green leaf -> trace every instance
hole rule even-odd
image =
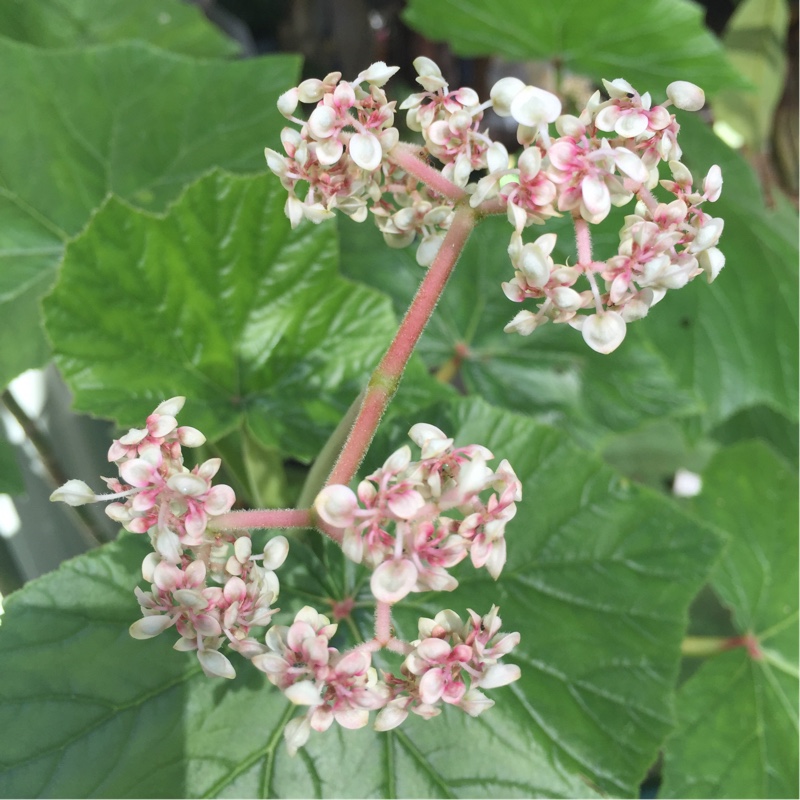
[[[56,361],[75,396],[76,409],[116,419],[121,425],[137,425],[165,396],[184,395],[190,399],[184,417],[213,441],[243,423],[264,447],[279,446],[285,453],[306,461],[314,456],[364,383],[394,333],[396,322],[387,298],[337,276],[338,243],[333,225],[307,225],[293,231],[283,212],[285,192],[273,176],[240,177],[215,171],[194,184],[162,217],[139,211],[117,199],[111,199],[67,248],[59,282],[45,305],[48,332],[54,343]]]
[[[453,596],[418,596],[396,619],[406,635],[416,634],[411,620],[447,605],[462,612],[467,605],[483,612],[499,601],[505,629],[522,631],[519,659],[525,676],[513,687],[492,692],[498,705],[476,720],[449,708],[436,720],[409,719],[396,733],[376,734],[369,729],[314,734],[296,759],[288,758],[280,733],[292,709],[249,665],[237,661],[238,679],[230,685],[204,679],[190,654],[172,652],[170,634],[145,642],[129,640],[126,627],[139,615],[131,590],[147,547],[144,537],[129,536],[68,563],[10,597],[0,634],[0,784],[8,796],[421,797],[596,797],[594,786],[616,795],[632,795],[670,725],[672,690],[688,603],[702,581],[717,550],[717,538],[653,494],[632,487],[570,445],[564,435],[472,400],[459,404],[449,426],[462,442],[482,441],[513,462],[524,484],[528,504],[509,527],[510,563],[499,583],[473,572]],[[280,600],[284,612],[304,601],[288,588],[301,547],[293,545]]]
[[[650,320],[632,325],[629,337],[619,350],[608,357],[592,352],[578,333],[565,325],[548,325],[528,337],[505,333],[502,328],[520,308],[504,296],[500,284],[514,275],[506,252],[511,230],[504,218],[491,218],[482,223],[472,236],[420,342],[419,350],[429,367],[439,370],[453,358],[457,348],[467,346],[457,374],[467,391],[481,396],[494,405],[530,414],[568,430],[580,441],[591,445],[611,433],[631,429],[651,419],[678,418],[693,415],[700,410],[690,388],[678,388],[667,361],[635,331]],[[385,250],[378,262],[373,255],[383,245],[380,233],[371,225],[341,221],[342,263],[345,274],[390,292],[399,312],[407,305],[424,271],[415,264],[413,250]],[[572,227],[568,220],[551,221],[546,230],[560,234],[555,258],[574,260]]]
[[[647,3],[625,0],[613,3],[587,3],[582,0],[567,0],[557,3],[532,3],[525,0],[497,0],[490,5],[480,0],[410,0],[403,17],[406,23],[430,39],[448,42],[457,54],[465,56],[498,55],[510,60],[548,59],[571,71],[584,73],[595,80],[624,77],[641,91],[652,91],[658,99],[669,83],[680,78],[699,83],[711,94],[725,87],[744,85],[741,76],[727,64],[720,43],[704,28],[702,8],[687,0],[653,0]]]
[[[43,365],[50,351],[41,329],[38,301],[53,281],[54,270],[67,240],[80,231],[109,192],[138,207],[161,211],[191,182],[216,164],[238,172],[253,171],[263,163],[263,144],[277,140],[283,121],[273,103],[277,94],[295,81],[299,64],[295,56],[275,56],[231,63],[198,61],[135,43],[73,51],[46,51],[0,39],[0,70],[4,77],[0,113],[7,131],[25,131],[25,136],[6,136],[0,150],[0,387],[26,368]]]
[[[520,630],[523,639],[513,655],[523,669],[523,678],[510,689],[513,699],[498,701],[507,715],[550,755],[551,765],[582,776],[604,792],[617,796],[638,796],[638,787],[672,723],[672,694],[679,661],[679,644],[686,627],[686,610],[705,577],[720,546],[716,537],[656,494],[634,486],[573,446],[562,434],[478,402],[463,400],[457,408],[457,443],[484,443],[500,458],[508,458],[523,483],[523,502],[507,533],[510,560],[498,583],[472,570],[451,598],[425,598],[431,611],[446,605],[458,611],[467,606],[479,610],[498,602],[505,630]]]
[[[46,48],[83,47],[96,44],[108,44],[124,40],[139,39],[169,50],[193,56],[232,56],[238,54],[239,47],[205,19],[199,8],[177,0],[137,0],[136,4],[121,0],[38,0],[32,3],[27,0],[6,0],[0,7],[0,35],[18,41]]]
[[[734,129],[749,147],[757,151],[765,151],[772,130],[774,113],[783,92],[787,65],[786,44],[790,14],[789,5],[783,0],[744,0],[736,8],[727,25],[723,38],[724,47],[730,63],[754,85],[750,90],[724,90],[714,97],[715,126],[725,126]]]
[[[478,723],[459,713],[447,713],[432,725],[414,719],[399,732],[381,735],[369,730],[345,731],[336,726],[324,735],[315,735],[295,759],[288,757],[282,739],[283,726],[296,710],[255,669],[238,661],[239,678],[233,685],[205,679],[192,655],[174,652],[169,635],[145,642],[130,639],[126,630],[139,611],[132,591],[146,547],[142,538],[128,536],[72,561],[6,599],[6,613],[0,631],[0,664],[4,677],[0,690],[0,785],[5,796],[142,797],[449,797],[491,793],[508,797],[548,796],[594,797],[582,779],[555,770],[539,775],[533,769],[549,757],[543,751],[529,749],[525,729],[507,728],[502,714]]]
[[[797,219],[767,211],[755,174],[740,155],[726,146],[699,120],[686,114],[681,120],[684,161],[696,177],[703,176],[712,164],[720,164],[725,182],[720,200],[706,207],[709,213],[726,221],[719,247],[728,258],[724,269],[711,287],[698,280],[683,289],[671,292],[639,325],[668,362],[682,388],[695,390],[705,403],[704,421],[706,428],[714,427],[743,408],[763,404],[793,421],[798,420],[798,272]]]
[[[704,488],[693,505],[699,513],[729,533],[731,539],[711,581],[716,592],[733,613],[733,621],[741,635],[752,639],[751,647],[732,650],[703,665],[679,692],[679,729],[667,744],[663,797],[798,797],[798,502],[796,473],[765,444],[749,441],[719,452],[704,476]]]
[[[741,440],[760,438],[770,445],[787,460],[791,463],[798,463],[798,446],[800,442],[800,431],[797,422],[790,422],[786,417],[769,407],[761,405],[745,409],[734,415],[713,431],[713,437],[724,445],[731,445]]]

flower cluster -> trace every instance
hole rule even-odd
[[[499,663],[519,642],[519,633],[500,633],[501,621],[494,606],[484,618],[469,610],[470,620],[465,624],[453,611],[444,610],[431,619],[424,618],[419,620],[419,639],[405,646],[405,657],[398,675],[383,670],[381,677],[373,666],[370,644],[363,644],[343,654],[329,644],[338,627],[309,606],[298,611],[292,626],[272,626],[266,636],[267,652],[253,657],[253,664],[295,704],[308,707],[307,713],[289,721],[283,733],[291,754],[306,743],[312,730],[325,731],[335,722],[345,728],[356,729],[368,725],[370,711],[380,710],[374,722],[375,730],[384,731],[400,726],[410,711],[426,719],[439,715],[443,703],[458,707],[475,717],[495,704],[481,690],[505,686],[521,677],[518,666]]]
[[[293,703],[308,710],[288,723],[283,733],[291,755],[307,742],[312,730],[325,731],[335,722],[348,730],[366,726],[371,711],[377,711],[375,730],[395,728],[412,712],[427,719],[437,715],[444,702],[475,716],[494,704],[480,691],[505,685],[519,678],[519,667],[498,663],[518,644],[520,634],[502,634],[495,606],[483,619],[473,612],[464,624],[452,610],[419,621],[419,639],[409,643],[394,637],[390,604],[415,588],[453,588],[455,582],[445,570],[470,554],[476,567],[485,565],[496,578],[505,560],[504,525],[514,514],[521,487],[506,461],[494,473],[485,465],[492,453],[477,445],[456,449],[438,428],[423,423],[412,427],[411,437],[422,449],[422,461],[411,464],[409,447],[400,449],[358,489],[366,508],[355,510],[359,500],[345,487],[333,486],[323,491],[317,504],[327,522],[351,521],[343,546],[350,556],[377,568],[372,579],[377,601],[375,637],[343,652],[331,644],[338,626],[309,606],[298,611],[291,625],[272,625],[279,585],[276,571],[286,559],[289,541],[281,535],[268,540],[261,554],[253,555],[252,540],[233,517],[222,519],[236,500],[230,487],[210,483],[220,467],[219,459],[208,460],[191,470],[184,466],[182,448],[202,446],[206,438],[194,428],[179,426],[176,419],[185,399],[179,396],[161,403],[147,419],[144,428],[131,430],[112,443],[107,458],[118,467],[119,478],[105,478],[111,493],[97,496],[83,481],[70,480],[50,497],[74,506],[97,501],[111,501],[105,512],[131,532],[148,535],[154,550],[143,561],[142,574],[150,590],[134,589],[143,616],[129,627],[133,638],[149,639],[174,626],[179,634],[175,650],[194,652],[206,676],[235,678],[234,666],[220,648],[224,645],[248,659]],[[398,674],[375,669],[372,656],[385,648],[404,657]],[[390,520],[397,530],[395,538],[385,529]],[[484,503],[478,494],[495,490]]]
[[[465,623],[452,610],[444,610],[431,619],[422,617],[419,621],[419,639],[412,643],[413,648],[405,658],[399,676],[384,675],[392,697],[375,720],[376,730],[389,730],[402,723],[410,711],[427,719],[440,714],[440,703],[456,706],[472,716],[477,716],[495,704],[481,690],[509,685],[521,676],[517,665],[499,663],[520,641],[519,633],[506,634],[499,631],[503,621],[497,616],[498,608],[494,605],[488,614],[482,617],[469,609],[469,620]]]
[[[299,128],[285,127],[280,136],[286,156],[266,147],[265,152],[268,166],[281,180],[288,193],[285,210],[293,226],[305,219],[318,223],[333,216],[334,209],[338,209],[357,221],[363,221],[371,211],[388,244],[393,247],[404,247],[420,235],[422,240],[416,259],[423,265],[430,264],[452,217],[452,209],[424,185],[388,159],[387,155],[399,142],[399,134],[394,125],[395,102],[389,102],[382,87],[398,69],[378,61],[350,82],[342,80],[340,73],[330,73],[323,81],[310,79],[284,93],[278,100],[278,110]],[[315,104],[306,121],[296,116],[299,103]],[[297,196],[298,184],[308,185],[302,200]]]
[[[357,563],[363,562],[374,569],[370,588],[378,600],[394,604],[412,591],[449,591],[457,587],[457,580],[447,571],[469,555],[475,568],[485,567],[494,578],[498,577],[506,560],[505,525],[516,513],[516,501],[521,500],[521,485],[508,462],[503,460],[495,472],[485,464],[494,457],[491,452],[478,444],[454,449],[453,441],[435,426],[419,422],[410,429],[409,436],[421,449],[422,460],[411,462],[411,449],[405,445],[389,457],[382,467],[360,483],[356,493],[343,485],[331,485],[322,490],[315,502],[315,509],[325,523],[343,530],[342,546],[346,555]],[[480,495],[491,492],[485,501]]]
[[[220,459],[210,459],[190,470],[183,465],[182,447],[199,447],[206,438],[194,428],[178,426],[176,416],[186,400],[180,396],[161,403],[147,419],[145,428],[132,430],[113,442],[107,458],[118,467],[119,478],[105,478],[111,494],[97,495],[82,481],[70,480],[50,497],[74,505],[105,500],[115,500],[106,507],[106,514],[129,531],[148,535],[154,551],[145,558],[141,568],[144,579],[151,584],[150,591],[135,590],[144,616],[130,627],[131,636],[141,639],[153,637],[174,625],[180,635],[175,649],[195,652],[206,674],[232,678],[236,674],[228,658],[218,650],[224,642],[247,658],[265,649],[251,634],[251,628],[266,626],[275,612],[271,605],[279,593],[279,583],[274,571],[283,563],[288,551],[288,541],[282,536],[271,538],[260,555],[252,556],[252,541],[245,531],[210,531],[209,520],[229,511],[235,500],[233,490],[225,485],[212,486],[211,480],[220,468]]]
[[[274,626],[267,632],[266,641],[268,652],[253,657],[254,666],[266,673],[271,683],[277,687],[295,704],[310,707],[307,714],[291,721],[284,731],[289,750],[293,753],[308,740],[311,729],[325,732],[335,721],[343,727],[354,730],[368,724],[369,711],[384,707],[389,697],[388,688],[377,680],[377,672],[371,665],[371,653],[360,647],[343,654],[329,644],[338,627],[308,605],[298,612],[291,626]]]
[[[371,212],[389,246],[404,247],[420,237],[417,262],[431,265],[453,219],[455,203],[467,201],[479,213],[506,213],[514,229],[508,250],[515,276],[501,287],[513,302],[533,301],[535,310],[521,310],[504,330],[527,335],[546,322],[567,323],[581,331],[587,344],[600,353],[611,353],[624,339],[627,323],[643,317],[667,292],[704,273],[710,283],[726,261],[717,246],[723,224],[700,207],[719,198],[723,178],[718,166],[711,167],[699,191],[694,188],[692,176],[680,160],[679,125],[669,106],[694,112],[704,105],[703,90],[683,80],[667,85],[665,102],[655,105],[648,93],[640,94],[623,78],[603,82],[608,98],[595,91],[578,115],[564,114],[558,96],[509,76],[497,82],[484,103],[470,87],[451,90],[434,61],[420,56],[414,63],[423,92],[412,94],[399,105],[407,114],[407,126],[422,135],[424,147],[413,149],[414,158],[434,159],[442,165],[440,177],[453,191],[426,177],[427,166],[415,168],[393,125],[395,104],[388,101],[382,87],[397,69],[378,62],[347,84],[337,72],[320,81],[306,81],[280,97],[278,107],[302,130],[284,129],[282,139],[287,158],[267,149],[267,162],[289,191],[286,210],[294,225],[304,217],[318,223],[338,208],[360,222]],[[564,213],[571,214],[576,228],[577,260],[573,265],[555,262],[556,235],[547,234],[525,244],[523,229]],[[612,208],[636,201],[621,227],[618,251],[604,262],[593,257],[588,225],[604,221]],[[522,148],[512,168],[506,148],[480,129],[486,108],[517,122],[517,139]],[[317,104],[305,122],[293,115],[299,101]],[[294,194],[301,180],[310,187],[302,202]],[[663,161],[670,167],[671,179],[661,179],[658,168]],[[486,173],[471,184],[474,173]],[[654,190],[672,195],[664,200]]]
[[[518,303],[530,299],[538,303],[536,313],[521,310],[505,330],[527,335],[547,321],[565,322],[582,331],[585,341],[601,354],[613,351],[624,340],[626,323],[640,318],[671,289],[679,288],[703,272],[711,282],[724,265],[724,255],[716,248],[724,223],[701,210],[700,205],[718,199],[722,184],[721,169],[713,165],[703,181],[702,191],[694,191],[692,175],[680,161],[681,151],[677,141],[679,126],[668,105],[695,111],[704,105],[703,92],[689,82],[674,82],[667,87],[667,102],[653,107],[649,94],[641,95],[624,80],[603,81],[610,99],[603,101],[597,91],[579,116],[561,115],[554,121],[560,137],[553,141],[542,127],[519,158],[518,170],[506,171],[518,180],[500,187],[496,175],[483,178],[471,203],[498,194],[506,199],[509,218],[515,228],[508,251],[515,270],[514,278],[502,287],[508,298]],[[577,226],[578,262],[573,266],[555,263],[551,255],[557,242],[554,235],[548,233],[525,245],[521,235],[524,228],[558,212],[571,212]],[[593,260],[587,224],[603,222],[613,206],[623,206],[636,198],[634,213],[625,217],[617,253],[606,261]],[[659,185],[675,199],[662,203],[651,191]],[[667,160],[673,179],[660,181],[659,164]],[[581,292],[574,287],[583,275],[589,286]],[[598,284],[598,275],[604,282],[602,290]]]

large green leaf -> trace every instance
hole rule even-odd
[[[684,388],[694,388],[705,403],[704,422],[710,428],[743,409],[762,403],[796,422],[798,415],[798,256],[796,215],[767,211],[755,174],[740,155],[723,144],[701,121],[687,115],[681,120],[684,161],[698,178],[714,163],[721,165],[725,182],[721,198],[707,208],[710,213],[725,220],[725,228],[719,245],[727,259],[725,268],[710,288],[698,279],[680,291],[670,292],[642,323],[643,329],[663,356]]]
[[[664,797],[798,797],[798,506],[796,473],[764,444],[751,441],[720,451],[704,476],[704,490],[694,503],[696,511],[731,534],[729,544],[714,574],[712,586],[731,612],[740,635],[753,638],[751,648],[739,647],[707,662],[681,689],[678,703],[679,729],[667,744]]]
[[[262,163],[263,144],[277,140],[283,122],[274,105],[274,97],[294,81],[300,64],[295,56],[277,56],[231,63],[199,61],[136,44],[50,52],[0,39],[0,71],[4,75],[0,104],[5,134],[0,143],[0,387],[26,368],[44,364],[49,351],[40,328],[38,301],[53,280],[54,269],[67,239],[80,231],[95,208],[112,192],[137,207],[161,211],[185,186],[216,164],[235,171],[252,171]]]
[[[169,50],[195,56],[233,56],[239,51],[237,44],[226,37],[205,19],[199,9],[181,0],[138,0],[134,3],[122,0],[6,0],[0,6],[0,35],[18,41],[49,48],[105,44],[124,40],[139,39]]]
[[[528,0],[496,0],[490,4],[480,0],[410,0],[404,15],[404,21],[429,38],[448,42],[457,54],[466,56],[497,55],[511,59],[546,59],[556,61],[569,70],[584,73],[596,80],[623,77],[643,91],[652,91],[657,98],[671,81],[682,79],[699,83],[709,92],[743,83],[739,74],[728,65],[719,42],[704,28],[702,8],[687,0],[653,0],[644,4],[638,0],[622,0],[612,3],[588,3],[583,0],[566,0],[556,3],[533,3]]]
[[[499,602],[505,629],[523,633],[518,658],[524,677],[513,687],[492,692],[498,704],[478,720],[450,709],[433,721],[409,720],[395,733],[333,731],[313,737],[297,757],[290,760],[281,739],[281,728],[291,712],[284,700],[244,663],[234,684],[207,681],[198,671],[191,655],[172,652],[168,635],[148,642],[130,641],[126,628],[139,612],[131,592],[147,543],[131,535],[71,562],[9,597],[0,636],[0,784],[6,796],[463,797],[589,797],[596,787],[615,795],[633,796],[671,723],[671,700],[688,603],[702,581],[718,548],[716,537],[655,495],[632,487],[570,445],[564,435],[475,401],[459,404],[449,426],[462,442],[482,441],[516,465],[527,499],[509,529],[510,562],[499,583],[465,569],[456,595],[420,596],[397,616],[397,624],[408,637],[416,633],[412,618],[444,607],[485,609]],[[291,590],[304,549],[293,544],[280,601],[285,614],[302,601]],[[335,572],[324,572],[316,594],[328,595]]]
[[[607,357],[589,350],[578,333],[565,325],[547,325],[529,337],[505,333],[502,328],[520,308],[504,296],[500,284],[514,275],[506,252],[511,230],[504,217],[485,220],[473,234],[418,347],[428,366],[439,369],[453,358],[457,347],[467,346],[458,373],[465,388],[493,404],[533,415],[566,428],[583,443],[593,443],[612,432],[626,431],[648,420],[692,415],[701,410],[689,387],[679,388],[665,359],[636,331],[650,320],[630,325],[630,335],[620,350]],[[399,311],[407,304],[423,272],[414,261],[413,250],[385,250],[378,259],[374,255],[383,246],[380,233],[371,225],[341,221],[342,263],[345,274],[390,292]],[[546,229],[559,232],[556,258],[573,261],[573,232],[568,220],[555,220]]]
[[[162,217],[141,211],[112,198],[94,217],[83,233],[69,243],[57,286],[45,303],[48,333],[53,341],[56,360],[73,392],[76,409],[114,418],[123,425],[136,425],[167,395],[189,396],[193,424],[213,440],[245,423],[263,446],[279,446],[286,453],[305,460],[314,455],[357,394],[397,327],[388,299],[374,291],[342,279],[336,274],[338,246],[334,225],[306,225],[293,231],[283,212],[285,192],[273,175],[240,177],[215,171],[194,184]]]

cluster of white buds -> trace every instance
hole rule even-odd
[[[519,633],[504,633],[500,631],[502,620],[497,616],[498,608],[494,606],[483,618],[469,609],[469,620],[465,623],[452,610],[444,610],[431,619],[422,617],[419,621],[419,639],[413,642],[411,652],[406,656],[398,676],[387,674],[385,680],[390,690],[391,698],[376,719],[375,726],[377,730],[389,730],[402,723],[410,711],[426,719],[439,715],[441,702],[460,708],[471,716],[477,716],[495,704],[481,690],[505,686],[519,679],[521,671],[517,665],[499,663],[502,658],[513,650],[520,641]]]
[[[70,480],[50,497],[74,506],[108,500],[107,514],[131,532],[148,535],[154,550],[143,560],[142,573],[151,588],[134,590],[144,616],[129,627],[132,637],[147,640],[174,626],[179,634],[175,650],[195,652],[206,676],[235,678],[234,666],[220,648],[225,645],[251,661],[293,703],[309,710],[285,726],[286,747],[292,755],[306,742],[312,730],[326,731],[334,722],[351,730],[368,725],[370,711],[378,711],[376,731],[397,727],[411,711],[427,719],[439,714],[441,703],[454,705],[475,716],[494,704],[481,690],[503,686],[519,678],[519,667],[498,663],[519,643],[519,634],[502,634],[495,606],[483,619],[472,611],[466,624],[452,610],[419,621],[419,641],[405,642],[393,637],[389,605],[414,590],[455,588],[456,582],[445,570],[467,556],[497,577],[505,561],[504,528],[520,498],[520,484],[506,461],[493,473],[485,463],[493,454],[477,445],[456,449],[439,429],[422,423],[412,428],[411,437],[422,449],[423,460],[411,464],[409,447],[400,449],[358,488],[364,510],[353,493],[344,486],[327,487],[317,499],[320,516],[330,524],[350,525],[344,536],[343,548],[350,557],[376,567],[372,583],[384,624],[372,639],[342,653],[330,643],[338,626],[311,607],[301,609],[290,626],[272,625],[279,585],[276,571],[285,561],[289,546],[285,536],[270,537],[261,554],[253,555],[250,534],[214,518],[228,512],[236,499],[230,487],[210,484],[221,464],[215,458],[189,470],[183,464],[182,447],[202,446],[206,438],[194,428],[178,426],[176,417],[185,400],[177,396],[157,406],[142,429],[133,429],[113,442],[107,458],[118,467],[120,478],[105,478],[112,493],[97,496],[83,481]],[[373,653],[384,648],[404,656],[399,673],[379,672],[372,665]],[[485,502],[478,495],[495,489]],[[391,523],[395,536],[384,529]],[[256,634],[266,627],[262,641]]]
[[[487,169],[491,172],[507,168],[509,159],[507,151],[502,143],[492,141],[486,133],[479,130],[484,111],[491,103],[480,103],[478,94],[471,88],[461,88],[451,92],[437,65],[427,57],[419,57],[413,62],[418,74],[417,82],[427,91],[410,95],[400,106],[400,110],[408,110],[407,123],[410,129],[422,133],[427,151],[443,164],[443,175],[459,187],[466,187],[473,171]]]
[[[506,561],[505,525],[516,513],[516,502],[521,499],[521,485],[509,463],[504,459],[495,472],[485,464],[494,457],[491,452],[478,444],[454,449],[453,441],[433,425],[418,423],[410,429],[409,436],[421,449],[422,460],[411,462],[411,448],[403,446],[388,458],[382,467],[360,483],[356,494],[347,486],[331,485],[322,490],[315,501],[315,509],[324,522],[343,531],[342,546],[346,556],[358,563],[365,563],[374,570],[371,580],[371,592],[381,602],[396,603],[411,592],[453,590],[459,584],[447,570],[469,556],[475,568],[485,567],[496,580]],[[481,493],[489,493],[484,501]]]
[[[309,707],[306,713],[290,721],[283,731],[288,751],[293,754],[307,742],[312,730],[325,731],[335,722],[344,728],[357,729],[368,725],[370,711],[380,710],[374,722],[375,730],[386,731],[401,725],[410,711],[426,719],[439,715],[443,703],[458,707],[472,716],[477,716],[495,704],[481,690],[508,685],[520,677],[519,666],[499,663],[520,641],[519,633],[500,633],[501,621],[494,606],[484,618],[469,610],[470,619],[466,624],[451,610],[442,611],[433,619],[419,619],[419,639],[403,647],[405,656],[398,675],[383,670],[381,677],[372,665],[372,649],[368,643],[343,653],[329,644],[338,627],[309,606],[298,611],[292,626],[272,626],[266,636],[268,652],[254,657],[253,664],[296,705]]]
[[[516,274],[502,288],[514,302],[534,301],[535,311],[521,310],[504,330],[527,335],[547,321],[566,323],[581,330],[587,344],[600,353],[610,353],[624,340],[627,323],[645,316],[669,289],[678,288],[703,272],[711,282],[725,264],[717,244],[724,224],[700,208],[719,197],[723,180],[718,166],[711,167],[700,191],[693,189],[692,176],[680,160],[679,125],[669,106],[693,112],[704,106],[703,90],[683,80],[670,83],[663,104],[654,105],[648,92],[641,95],[624,79],[603,82],[608,98],[595,91],[578,116],[563,114],[558,96],[509,76],[497,82],[484,103],[470,87],[451,90],[434,61],[420,56],[414,63],[423,92],[413,94],[401,103],[410,128],[421,133],[425,146],[414,149],[415,156],[437,160],[455,195],[409,174],[408,145],[400,144],[393,124],[395,103],[388,101],[382,87],[397,69],[378,62],[347,84],[335,73],[320,81],[306,81],[282,96],[277,105],[301,130],[285,129],[282,136],[287,158],[267,149],[267,162],[289,191],[286,210],[294,225],[304,217],[318,223],[338,208],[360,222],[371,211],[389,246],[403,247],[420,238],[416,261],[430,266],[451,223],[460,189],[468,195],[470,206],[486,213],[506,212],[514,229],[508,251]],[[574,265],[554,263],[555,236],[547,234],[525,244],[523,229],[564,213],[572,214],[577,229],[578,259]],[[603,262],[592,255],[588,225],[602,222],[614,207],[634,201],[635,207],[622,226],[618,252]],[[517,138],[522,149],[513,168],[505,147],[480,128],[486,108],[517,122]],[[317,104],[306,122],[292,115],[299,101]],[[308,193],[302,202],[294,195],[298,181],[308,182]],[[660,162],[668,163],[672,179],[660,179]],[[659,186],[675,197],[665,202],[653,192]],[[486,174],[471,183],[476,172]]]
[[[528,335],[545,321],[566,322],[581,331],[589,346],[601,353],[610,353],[625,339],[626,323],[644,317],[669,289],[679,288],[703,272],[711,283],[724,265],[724,255],[716,248],[724,223],[701,210],[700,204],[717,200],[723,183],[720,168],[714,165],[704,179],[702,192],[694,191],[692,175],[680,161],[679,125],[667,108],[671,103],[686,110],[697,110],[705,103],[701,89],[682,80],[667,86],[667,102],[653,107],[649,94],[640,95],[625,80],[603,81],[610,99],[603,101],[597,91],[579,116],[561,115],[554,120],[560,137],[552,141],[543,124],[520,156],[517,169],[504,172],[518,180],[499,186],[499,174],[484,177],[470,201],[474,204],[496,195],[506,199],[509,219],[515,228],[508,251],[516,274],[502,289],[515,303],[531,299],[539,303],[536,312],[520,311],[505,330]],[[558,212],[570,212],[585,223],[596,224],[606,219],[612,206],[622,206],[636,199],[634,213],[625,217],[617,254],[603,262],[592,259],[588,231],[578,235],[578,263],[573,266],[554,263],[551,255],[557,240],[548,233],[525,245],[521,235],[524,228]],[[677,199],[661,203],[652,191],[658,184]],[[660,181],[659,164],[666,159],[673,179]],[[502,101],[513,109],[516,98],[509,103],[508,86]],[[587,289],[575,289],[582,276],[587,280]],[[602,291],[596,277],[604,280]]]
[[[151,586],[149,591],[135,590],[144,616],[130,627],[131,636],[140,639],[152,638],[174,625],[180,635],[175,649],[196,652],[205,674],[233,678],[236,672],[227,657],[218,650],[226,641],[230,647],[248,658],[266,649],[250,635],[252,628],[266,626],[275,612],[271,605],[279,593],[279,583],[274,571],[285,561],[289,544],[283,535],[270,539],[260,555],[252,556],[252,542],[246,531],[214,531],[208,527],[209,520],[229,511],[236,500],[232,489],[225,485],[212,486],[211,480],[220,468],[220,459],[211,459],[190,470],[183,465],[182,446],[197,447],[205,443],[205,436],[194,428],[178,426],[176,416],[186,400],[181,396],[162,402],[148,418],[144,429],[132,429],[112,444],[107,458],[119,469],[119,478],[105,478],[111,494],[97,495],[83,481],[71,480],[51,494],[51,499],[73,505],[112,500],[104,511],[128,531],[148,534],[154,550],[143,560],[142,575]]]
[[[323,80],[309,79],[280,96],[277,109],[290,121],[300,126],[300,131],[289,127],[282,129],[281,138],[286,157],[268,148],[265,153],[269,167],[278,176],[289,193],[286,205],[286,213],[294,227],[304,218],[317,223],[332,216],[336,207],[359,222],[367,218],[367,201],[378,202],[381,197],[382,166],[385,155],[399,140],[399,132],[393,127],[395,103],[388,101],[382,87],[398,69],[378,62],[349,82],[341,80],[341,73],[331,73]],[[306,121],[294,115],[299,103],[316,105]],[[309,184],[306,196],[302,201],[294,194],[300,182]]]

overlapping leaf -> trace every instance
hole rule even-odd
[[[697,81],[702,75],[704,87],[710,92],[742,84],[742,78],[726,62],[720,44],[704,27],[701,8],[687,0],[653,0],[647,3],[630,0],[612,3],[587,3],[582,0],[566,0],[556,3],[531,3],[526,0],[498,0],[490,4],[477,0],[411,0],[404,14],[405,21],[429,38],[448,42],[457,54],[468,56],[496,55],[512,59],[549,59],[572,71],[584,73],[595,80],[623,77],[644,91],[662,92],[668,83],[679,79]]]
[[[56,360],[75,396],[76,409],[114,418],[124,425],[137,425],[165,396],[187,395],[199,428],[212,440],[245,423],[263,446],[278,446],[286,453],[302,459],[312,458],[354,398],[392,336],[396,325],[388,298],[339,278],[336,272],[338,250],[335,227],[308,225],[293,231],[283,212],[285,193],[274,176],[237,177],[217,171],[195,183],[162,217],[144,213],[115,198],[108,202],[81,235],[68,245],[58,284],[45,303],[48,331],[54,342]]]
[[[703,665],[678,693],[679,729],[667,745],[663,797],[796,797],[798,792],[798,511],[796,474],[764,444],[749,441],[719,452],[704,477],[704,490],[695,503],[696,510],[728,532],[731,537],[711,583],[732,614],[740,635],[754,638],[750,647],[739,646]]]
[[[0,39],[0,70],[4,77],[0,106],[5,131],[0,150],[0,386],[28,367],[42,365],[49,352],[41,331],[38,300],[52,282],[54,269],[67,239],[81,230],[92,212],[110,191],[141,209],[162,210],[189,183],[216,164],[237,171],[250,171],[261,165],[264,142],[276,141],[283,121],[274,106],[274,97],[295,79],[299,60],[289,55],[238,62],[205,62],[170,54],[139,43],[72,51],[47,51]]]
[[[416,617],[445,607],[486,609],[499,602],[505,629],[522,632],[518,658],[524,677],[514,687],[493,692],[498,704],[478,720],[451,709],[435,721],[409,720],[396,734],[380,735],[369,730],[317,733],[295,759],[288,758],[280,735],[290,711],[285,701],[241,661],[236,683],[209,682],[199,674],[191,655],[171,652],[167,636],[148,642],[130,641],[126,628],[138,610],[130,591],[147,544],[133,535],[76,560],[11,596],[0,634],[0,667],[7,678],[0,687],[0,784],[6,794],[94,796],[205,796],[422,797],[426,796],[593,797],[595,785],[607,793],[632,796],[670,724],[672,690],[687,607],[717,551],[717,538],[656,496],[633,488],[568,444],[564,435],[472,400],[458,406],[448,425],[462,442],[482,441],[514,464],[525,486],[525,504],[509,529],[510,562],[499,583],[464,568],[461,587],[454,595],[422,596],[396,619],[404,635],[414,637]],[[286,611],[304,600],[292,597],[290,568],[280,601]]]
[[[205,19],[199,9],[178,0],[137,0],[136,4],[121,0],[38,0],[32,3],[27,0],[6,0],[0,7],[0,36],[42,47],[51,48],[105,44],[123,40],[138,39],[172,51],[194,56],[233,56],[239,51],[236,43],[226,37]]]

